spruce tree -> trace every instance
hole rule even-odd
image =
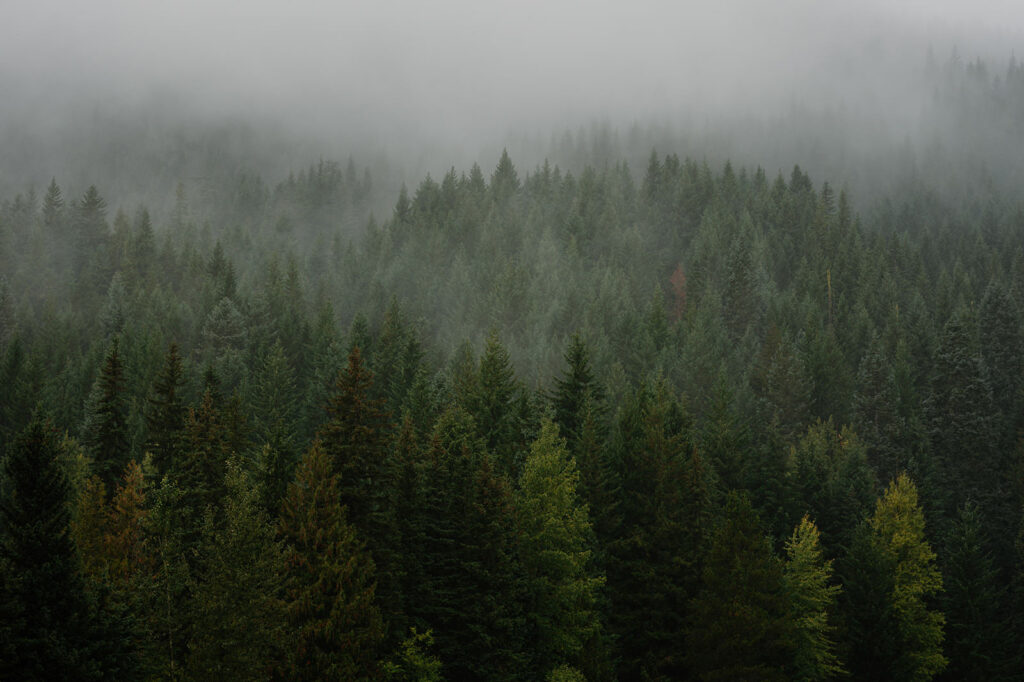
[[[883,497],[878,500],[875,512],[870,521],[873,540],[893,570],[893,584],[889,598],[895,623],[898,651],[892,670],[895,679],[929,680],[946,667],[947,661],[942,652],[944,617],[942,613],[930,608],[932,599],[943,589],[942,577],[935,563],[936,556],[925,536],[925,519],[919,504],[916,487],[906,474],[902,474],[887,487]]]
[[[516,380],[508,352],[498,339],[496,332],[492,331],[487,340],[484,353],[480,360],[478,378],[469,402],[469,409],[488,450],[496,459],[505,475],[514,481],[518,479],[522,465],[522,453],[526,450],[523,436],[524,422],[521,389]]]
[[[341,503],[346,507],[348,520],[365,541],[381,578],[378,588],[379,602],[387,621],[397,616],[400,610],[400,598],[396,582],[395,533],[395,520],[390,506],[393,483],[390,479],[391,470],[388,464],[390,418],[381,399],[372,398],[373,374],[364,366],[360,349],[355,345],[349,354],[347,367],[339,373],[334,393],[327,407],[329,419],[320,429],[318,436],[337,476]]]
[[[950,662],[944,676],[956,680],[989,680],[1008,679],[1019,659],[1010,639],[1011,630],[1004,614],[1007,591],[995,567],[982,520],[976,505],[969,503],[961,508],[945,540],[942,606],[946,620],[946,654]]]
[[[584,408],[588,400],[592,409],[600,409],[604,396],[603,390],[594,378],[589,358],[589,351],[577,332],[573,335],[564,356],[567,366],[560,377],[556,378],[552,402],[554,409],[554,421],[558,425],[560,433],[565,440],[572,451],[581,434]]]
[[[128,411],[123,364],[119,352],[119,340],[116,336],[112,341],[107,353],[99,376],[93,386],[88,405],[83,443],[93,461],[95,470],[108,487],[112,488],[129,459],[129,443],[127,423]]]
[[[211,508],[206,511],[198,553],[192,604],[192,626],[187,665],[188,677],[199,680],[252,679],[268,677],[271,670],[281,665],[290,648],[283,589],[285,577],[284,546],[276,537],[274,527],[261,509],[255,488],[235,463],[228,465],[224,485],[228,492],[224,502],[223,522],[218,522]]]
[[[774,555],[756,514],[744,495],[732,491],[727,498],[722,521],[714,533],[704,566],[700,591],[691,603],[686,645],[687,658],[693,673],[706,680],[758,679],[763,680],[785,680],[787,666],[792,657],[790,620],[782,564]]]
[[[533,639],[534,669],[541,675],[561,664],[577,663],[586,642],[597,634],[599,625],[596,609],[596,595],[604,577],[594,577],[591,570],[591,528],[586,505],[579,500],[577,490],[579,475],[575,461],[568,453],[554,423],[545,421],[538,439],[533,443],[525,464],[520,487],[515,496],[520,555],[526,577],[529,600],[526,615]]]
[[[289,624],[296,634],[296,647],[286,674],[289,679],[306,680],[334,679],[377,680],[378,659],[384,636],[383,622],[375,598],[375,566],[353,526],[347,521],[345,509],[339,501],[338,478],[326,453],[319,443],[315,443],[301,461],[294,482],[289,485],[281,508],[280,535],[285,540],[288,581],[286,600]]]
[[[0,644],[0,678],[29,680],[134,678],[134,662],[128,650],[123,625],[99,609],[100,605],[87,596],[69,526],[68,484],[60,462],[60,446],[52,427],[36,415],[20,434],[4,459],[6,488],[0,507]]]
[[[172,343],[169,348],[162,368],[154,382],[148,402],[146,417],[148,430],[147,435],[147,450],[152,454],[153,464],[159,476],[167,473],[178,454],[182,430],[185,423],[186,410],[181,392],[185,380],[182,362],[176,343]]]
[[[837,597],[840,587],[831,583],[832,575],[832,561],[824,559],[816,525],[805,515],[785,544],[787,559],[784,569],[784,580],[789,607],[793,648],[793,662],[789,672],[791,679],[806,681],[832,679],[845,673],[836,655],[835,627],[834,622]]]

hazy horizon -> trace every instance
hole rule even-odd
[[[884,147],[920,132],[924,93],[913,91],[929,50],[943,64],[955,48],[965,62],[980,58],[1003,65],[1021,42],[1024,7],[1012,2],[870,2],[851,7],[813,1],[696,3],[503,2],[377,3],[246,3],[243,11],[225,2],[187,2],[158,6],[110,0],[70,9],[66,3],[18,3],[9,7],[0,35],[0,85],[8,95],[0,106],[0,135],[13,159],[4,164],[0,186],[19,188],[63,172],[74,182],[94,160],[68,139],[113,126],[134,126],[149,133],[187,135],[208,127],[236,125],[256,139],[270,140],[263,172],[299,167],[320,155],[341,160],[352,154],[364,165],[376,154],[401,163],[411,180],[425,170],[493,164],[500,149],[515,140],[540,148],[562,133],[599,124],[625,135],[632,125],[657,126],[687,139],[770,124],[796,111],[839,116],[850,123],[853,151]],[[768,151],[752,149],[745,163],[774,163]],[[789,153],[779,153],[779,166],[791,163]]]

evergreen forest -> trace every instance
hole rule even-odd
[[[583,131],[535,165],[502,154],[394,186],[372,160],[315,158],[281,178],[232,168],[196,181],[160,182],[147,203],[119,194],[106,173],[83,186],[58,177],[0,198],[0,680],[298,680],[603,682],[613,680],[1022,680],[1024,673],[1024,206],[1014,154],[986,165],[952,142],[860,194],[841,177],[820,177],[798,164],[782,169],[690,151],[651,130],[603,147],[601,131]],[[993,148],[1024,152],[1024,66],[978,61],[937,70],[931,107]]]

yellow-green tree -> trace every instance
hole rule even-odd
[[[881,555],[887,559],[891,567],[893,578],[890,600],[898,643],[893,673],[897,680],[930,680],[946,667],[947,661],[942,652],[944,617],[939,611],[930,609],[930,601],[942,591],[942,578],[935,561],[936,555],[925,538],[925,521],[915,484],[906,474],[900,474],[889,486],[882,498],[878,500],[870,525],[874,542]]]
[[[836,628],[830,621],[840,587],[830,583],[832,576],[832,561],[824,559],[817,527],[808,517],[804,516],[785,545],[788,560],[784,568],[784,579],[789,605],[794,656],[791,678],[795,680],[828,680],[844,672],[835,652],[834,632]]]
[[[555,424],[546,420],[543,424],[540,436],[532,445],[526,461],[516,501],[520,554],[527,582],[530,602],[526,616],[536,639],[533,646],[539,671],[544,672],[562,664],[575,662],[588,639],[595,634],[599,626],[595,605],[597,589],[605,581],[590,572],[591,552],[589,546],[592,532],[587,507],[578,497],[579,474],[575,461],[569,454]]]

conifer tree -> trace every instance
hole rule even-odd
[[[790,671],[791,679],[808,681],[830,679],[845,673],[836,655],[835,627],[833,622],[839,585],[830,584],[832,576],[832,560],[824,560],[816,525],[805,515],[786,543],[787,561],[784,568],[784,580],[789,607],[793,647],[793,662]]]
[[[524,416],[522,412],[521,389],[515,379],[508,352],[498,339],[496,332],[492,331],[487,340],[484,353],[480,360],[478,378],[470,399],[470,412],[489,452],[495,457],[503,473],[513,481],[517,480],[522,466],[522,454],[525,449],[523,434]]]
[[[581,432],[584,406],[589,399],[592,409],[600,409],[604,396],[602,387],[595,381],[589,358],[589,351],[577,332],[573,336],[564,356],[567,366],[560,377],[556,378],[552,401],[554,408],[554,421],[558,425],[560,434],[565,438],[569,448],[573,450]]]
[[[265,508],[269,514],[276,514],[287,487],[292,478],[298,457],[299,444],[295,426],[298,416],[298,399],[293,370],[285,357],[284,348],[278,340],[263,356],[254,378],[250,403],[253,419],[252,429],[254,445],[259,449],[258,476]]]
[[[281,664],[290,648],[283,591],[285,575],[284,549],[281,541],[276,539],[274,528],[262,510],[254,487],[237,465],[233,463],[228,466],[224,484],[228,492],[224,502],[223,524],[217,523],[212,508],[206,511],[198,553],[196,580],[193,595],[193,626],[189,643],[188,674],[191,679],[210,680],[267,678],[273,669]]]
[[[944,594],[941,601],[946,621],[947,638],[945,652],[949,660],[949,666],[945,674],[950,680],[988,680],[1009,679],[1013,664],[1019,660],[1009,636],[1011,631],[1003,612],[1007,592],[994,565],[981,517],[976,505],[969,503],[960,509],[958,516],[946,538],[943,577]]]
[[[936,556],[925,536],[925,519],[919,504],[916,487],[906,474],[902,474],[887,487],[883,497],[878,500],[875,512],[870,521],[873,540],[893,571],[892,591],[889,598],[895,623],[895,633],[898,653],[893,663],[892,673],[896,679],[929,680],[946,667],[947,661],[942,652],[944,614],[930,608],[930,601],[943,589],[942,577],[935,563]]]
[[[107,530],[103,538],[105,551],[108,558],[108,577],[114,585],[123,590],[130,589],[139,574],[150,571],[149,552],[146,546],[144,530],[148,513],[145,492],[145,483],[141,466],[132,459],[126,467],[119,485],[110,502],[108,514]]]
[[[390,507],[392,484],[388,463],[389,451],[389,416],[384,410],[383,400],[372,398],[373,375],[364,365],[359,347],[355,345],[349,353],[347,367],[338,374],[335,390],[327,409],[329,418],[317,434],[338,478],[340,502],[346,507],[348,520],[365,541],[382,579],[378,587],[379,602],[386,619],[390,620],[398,614],[400,598],[397,591],[394,550],[396,545],[394,518]]]
[[[811,425],[792,452],[791,489],[794,517],[810,515],[816,519],[815,532],[820,534],[826,557],[836,557],[841,547],[848,546],[853,531],[868,514],[875,497],[876,481],[867,463],[865,452],[856,435],[847,426],[837,432],[831,419]]]
[[[0,630],[0,678],[26,680],[134,678],[135,668],[125,641],[124,626],[99,609],[100,605],[87,597],[69,527],[68,484],[60,462],[60,447],[53,429],[36,415],[10,448],[4,462],[6,488],[0,506]]]
[[[146,416],[148,430],[147,439],[147,450],[152,453],[154,467],[159,475],[167,474],[177,456],[182,432],[185,423],[186,411],[181,394],[184,383],[183,367],[176,343],[171,343],[163,367],[154,382],[151,395],[148,399],[148,408]]]
[[[702,560],[709,531],[708,517],[710,500],[704,463],[687,440],[685,412],[664,385],[659,385],[653,395],[645,388],[632,397],[622,413],[612,449],[617,468],[617,525],[606,541],[604,554],[611,604],[608,629],[618,638],[622,659],[618,673],[624,677],[677,677],[686,673],[682,653],[689,601],[699,587]]]
[[[93,460],[95,469],[105,484],[112,488],[128,461],[129,445],[127,422],[128,413],[123,364],[119,352],[119,340],[116,336],[112,341],[105,358],[100,375],[95,382],[89,399],[83,443]]]
[[[223,422],[221,413],[214,405],[212,391],[207,389],[198,408],[189,408],[182,437],[180,457],[172,464],[169,475],[181,494],[179,502],[184,514],[188,531],[188,541],[195,541],[207,510],[218,506],[225,495],[224,482],[228,458],[231,453],[227,428]]]
[[[515,496],[519,536],[519,551],[526,577],[529,596],[527,620],[532,630],[535,671],[543,673],[561,664],[576,663],[585,643],[598,633],[599,624],[595,608],[597,591],[604,580],[591,574],[591,528],[586,505],[579,500],[577,493],[579,475],[574,459],[569,455],[553,422],[545,421],[538,439],[533,443],[525,464],[520,487]]]
[[[686,646],[687,658],[693,673],[706,680],[750,679],[769,680],[786,680],[785,670],[792,656],[789,612],[781,562],[774,555],[756,514],[744,495],[732,491],[727,498],[723,518],[713,536],[703,570],[701,590],[692,602]]]
[[[384,635],[383,621],[375,600],[375,566],[352,525],[347,522],[345,510],[339,501],[338,480],[325,451],[315,442],[299,465],[295,481],[289,485],[281,510],[280,533],[286,544],[286,559],[289,580],[286,597],[289,625],[296,633],[296,647],[287,675],[289,679],[306,680],[334,679],[365,680],[377,679],[378,658]]]
[[[516,549],[512,501],[507,482],[494,468],[468,413],[454,406],[441,415],[436,425],[423,470],[421,525],[416,545],[422,580],[407,598],[409,620],[416,626],[432,629],[446,679],[482,679],[505,680],[528,679],[522,609],[524,587]]]

